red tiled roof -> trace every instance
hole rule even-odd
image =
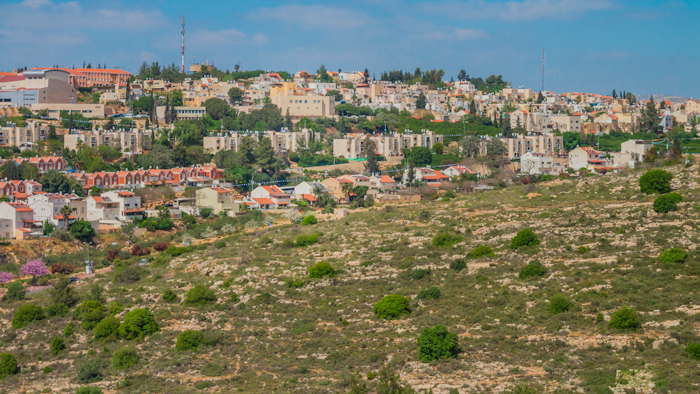
[[[62,220],[64,219],[63,215],[54,215],[54,218],[58,220]],[[75,220],[76,218],[72,215],[68,215],[68,220]]]
[[[276,204],[271,200],[267,198],[254,198],[253,200],[257,202],[258,204],[263,205],[272,205]]]
[[[311,202],[313,202],[317,201],[316,197],[313,195],[309,194],[305,194],[301,196],[303,197],[302,198]]]

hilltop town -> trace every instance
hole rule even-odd
[[[449,79],[442,70],[330,71],[322,65],[314,72],[220,70],[212,64],[194,64],[183,74],[176,65],[143,64],[137,74],[87,63],[81,68],[38,67],[0,72],[0,392],[133,393],[149,392],[466,393],[672,393],[698,391],[700,350],[697,243],[699,162],[700,100],[641,98],[618,88],[609,94],[543,91],[513,87],[503,76],[471,77],[464,71]]]

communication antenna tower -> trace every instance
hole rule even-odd
[[[182,61],[182,72],[184,75],[185,71],[185,19],[184,15],[181,19],[181,25],[182,45],[181,49]]]
[[[546,60],[545,51],[543,47],[542,50],[542,85],[541,90],[543,93],[545,88],[544,84],[545,74],[545,68]]]

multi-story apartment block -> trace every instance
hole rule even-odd
[[[64,146],[72,150],[77,150],[80,141],[85,146],[96,148],[102,145],[107,145],[115,148],[119,148],[124,152],[140,153],[146,150],[150,150],[152,140],[151,136],[152,130],[133,129],[109,131],[100,129],[89,132],[73,132],[64,136]]]
[[[398,156],[403,154],[403,150],[415,147],[423,147],[432,148],[435,143],[439,142],[443,143],[443,137],[432,131],[426,130],[422,130],[421,134],[414,134],[407,129],[406,133],[395,133],[388,135],[377,136],[375,135],[369,136],[370,140],[374,141],[376,148],[375,153],[379,154],[386,157],[391,156]],[[344,157],[347,159],[353,159],[365,157],[365,137],[360,135],[341,139],[335,139],[333,142],[333,155],[337,157]]]
[[[13,124],[5,127],[0,127],[0,145],[11,146],[15,146],[20,148],[20,150],[30,149],[38,142],[45,141],[48,139],[49,127],[45,125],[32,121],[25,127],[19,127]]]
[[[104,69],[82,68],[72,70],[76,76],[80,75],[80,78],[74,76],[74,81],[77,87],[112,87],[116,84],[126,84],[128,79],[131,74],[126,71],[115,69]]]
[[[243,138],[247,136],[257,139],[269,138],[274,149],[278,152],[282,151],[293,152],[297,151],[298,143],[303,141],[305,145],[309,143],[312,133],[310,129],[303,129],[299,132],[284,130],[278,131],[270,130],[260,134],[251,134],[236,132],[218,133],[214,136],[203,137],[203,146],[205,151],[215,154],[220,151],[238,151],[240,145]]]
[[[487,154],[487,141],[492,138],[499,138],[505,144],[507,151],[507,156],[510,160],[519,158],[524,154],[528,152],[534,152],[550,154],[563,151],[564,147],[563,142],[563,136],[558,136],[552,133],[544,133],[531,135],[519,134],[515,134],[511,137],[487,137],[481,141],[480,154]]]
[[[0,202],[0,236],[9,239],[25,239],[29,237],[33,230],[40,228],[40,224],[34,218],[34,210],[23,203],[15,202]]]

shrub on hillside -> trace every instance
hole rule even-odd
[[[142,247],[142,246],[138,244],[134,244],[132,247],[131,251],[131,255],[134,256],[144,256],[150,254],[150,250],[146,247]]]
[[[69,275],[76,271],[78,268],[75,266],[71,264],[63,263],[55,263],[50,266],[50,270],[51,274],[56,274]]]
[[[33,321],[37,321],[45,319],[45,315],[42,308],[33,304],[27,304],[19,307],[14,315],[11,323],[12,327],[17,328],[23,328],[28,324]]]
[[[133,367],[139,360],[139,356],[134,348],[127,347],[116,350],[113,354],[112,359],[112,368],[119,369],[124,369]]]
[[[162,252],[166,250],[170,245],[169,243],[165,242],[158,242],[153,245],[153,249],[159,252]]]
[[[307,215],[309,216],[305,216],[302,221],[302,225],[310,225],[317,224],[317,218],[313,215]]]
[[[441,294],[440,290],[436,287],[429,287],[429,288],[422,290],[417,294],[417,298],[420,299],[436,299],[440,298]]]
[[[659,256],[659,260],[664,263],[677,263],[681,264],[685,262],[688,256],[688,254],[684,249],[680,248],[670,248],[663,251]]]
[[[102,380],[103,376],[101,369],[102,369],[99,361],[95,359],[90,358],[84,360],[78,364],[77,370],[78,380],[82,383],[90,383]]]
[[[155,321],[153,314],[144,309],[138,308],[129,312],[124,316],[124,320],[119,329],[119,335],[121,338],[129,340],[146,336],[161,330],[160,327]]]
[[[467,267],[466,261],[463,259],[456,259],[450,263],[450,269],[459,272]]]
[[[76,392],[76,394],[103,394],[103,391],[98,387],[87,386],[79,388]]]
[[[667,194],[663,194],[657,197],[654,202],[653,207],[654,211],[658,213],[666,213],[677,210],[677,204],[682,201],[682,196],[677,193],[669,193]]]
[[[210,208],[204,208],[200,210],[200,216],[205,219],[207,219],[213,212],[214,211]]]
[[[9,284],[7,290],[6,294],[2,298],[3,301],[9,301],[24,300],[26,293],[26,289],[21,281],[14,281]]]
[[[64,341],[63,338],[59,337],[60,336],[56,336],[52,339],[51,346],[51,351],[53,355],[57,355],[61,351],[66,349],[66,346]]]
[[[330,264],[326,262],[317,262],[314,266],[310,267],[308,271],[309,275],[309,278],[322,278],[326,276],[333,277],[335,276],[336,272]]]
[[[640,177],[639,181],[640,189],[643,193],[647,194],[660,193],[662,194],[671,192],[670,181],[674,178],[672,174],[664,170],[658,169],[650,170]]]
[[[214,290],[207,287],[201,284],[197,284],[189,290],[185,297],[184,304],[190,306],[203,306],[210,302],[215,302],[217,298]]]
[[[441,232],[434,236],[433,241],[432,239],[432,244],[437,247],[449,247],[454,245],[462,241],[462,237],[458,235],[446,232]]]
[[[82,322],[81,327],[87,330],[92,330],[96,325],[100,321],[105,317],[105,307],[98,301],[84,301],[74,312],[74,317]]]
[[[313,245],[314,244],[318,241],[318,236],[317,232],[312,234],[304,235],[304,234],[297,236],[295,245],[300,247]]]
[[[69,307],[64,304],[60,303],[56,303],[48,306],[45,310],[47,317],[63,317],[67,316],[70,311]]]
[[[53,285],[49,292],[52,302],[56,304],[62,304],[71,307],[75,305],[81,299],[76,293],[75,295],[74,289],[71,285],[69,277],[61,275],[58,279]]]
[[[124,308],[122,304],[118,302],[115,301],[108,304],[107,309],[107,313],[111,316],[113,316],[122,312]]]
[[[6,376],[16,374],[20,372],[20,369],[17,364],[16,358],[14,355],[7,353],[0,353],[0,379]]]
[[[414,269],[410,271],[410,277],[415,280],[419,280],[424,278],[432,273],[430,268],[426,268],[428,269]]]
[[[624,331],[629,330],[633,331],[641,327],[641,323],[639,319],[638,315],[635,309],[631,308],[623,307],[612,315],[611,319],[608,324],[608,327]]]
[[[693,343],[686,347],[685,351],[688,357],[700,361],[700,343]]]
[[[129,265],[115,275],[115,279],[117,283],[122,283],[127,284],[134,283],[140,280],[142,273],[142,269],[135,265]]]
[[[96,325],[93,330],[94,339],[99,340],[113,341],[117,340],[119,336],[119,332],[120,322],[118,318],[112,316],[106,318],[98,323]]]
[[[518,232],[517,234],[511,241],[510,248],[516,249],[522,246],[535,246],[540,243],[539,239],[536,233],[534,233],[531,229],[527,228]]]
[[[191,350],[196,351],[200,345],[205,342],[204,334],[200,331],[194,330],[185,330],[179,334],[176,344],[176,350],[180,351],[184,351]]]
[[[381,299],[374,307],[374,313],[380,318],[389,320],[398,318],[410,314],[409,299],[403,296],[395,294],[391,294]]]
[[[558,294],[553,296],[549,299],[549,311],[553,314],[557,314],[569,311],[573,307],[573,303],[570,298],[562,294]]]
[[[496,256],[492,249],[489,246],[483,245],[477,247],[467,255],[472,258],[479,258],[488,256],[489,257],[494,257]]]
[[[178,299],[177,295],[170,289],[168,289],[162,294],[162,298],[164,301],[172,303],[177,301]]]
[[[449,332],[444,325],[437,325],[432,328],[427,328],[422,331],[418,339],[419,351],[418,358],[423,362],[430,362],[435,360],[452,358],[456,357],[459,352],[458,338],[456,334]]]
[[[543,277],[547,272],[546,268],[538,261],[534,260],[528,264],[521,269],[519,273],[519,279],[526,279],[532,277]]]
[[[109,261],[111,263],[117,258],[119,257],[119,250],[117,249],[110,249],[107,251],[106,260]]]

